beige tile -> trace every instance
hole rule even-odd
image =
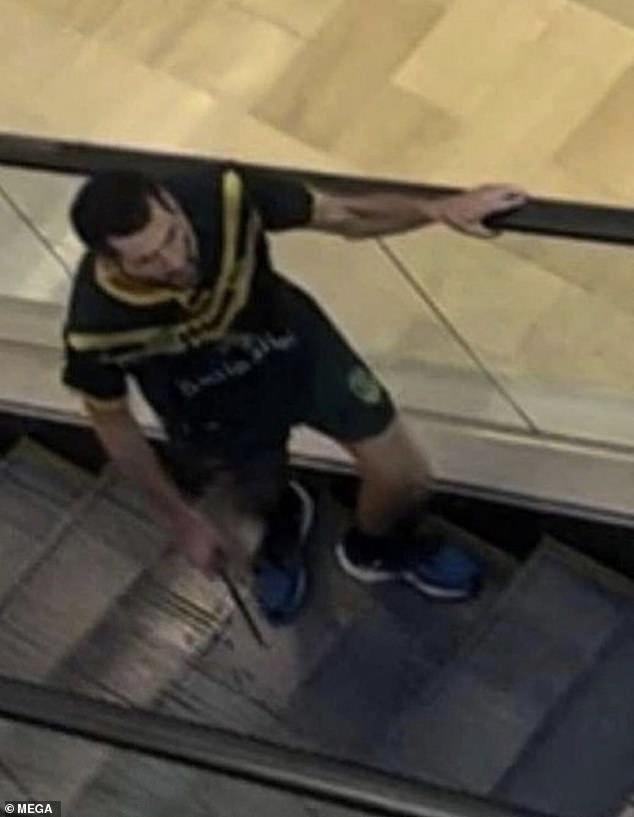
[[[60,138],[60,130],[51,126],[44,118],[31,108],[29,103],[23,100],[15,101],[9,99],[0,90],[0,103],[2,107],[2,130],[7,133],[15,133],[23,135],[39,135],[43,137]]]
[[[429,148],[456,137],[459,132],[459,122],[444,111],[416,95],[387,83],[376,88],[375,93],[345,126],[333,146],[334,153],[347,157],[365,169],[388,175],[404,176],[413,170],[414,177],[420,173],[421,158]]]
[[[342,4],[342,0],[319,0],[319,2],[307,2],[307,0],[235,0],[232,4],[248,10],[278,25],[286,28],[306,38],[314,36],[318,31],[330,18]]]
[[[350,161],[316,149],[252,116],[231,103],[223,101],[211,104],[207,113],[181,141],[182,147],[195,154],[238,159],[247,162],[260,163],[273,167],[307,169],[344,173],[359,172]]]
[[[175,78],[134,62],[128,57],[117,54],[112,47],[51,25],[46,19],[11,4],[9,0],[1,0],[20,22],[9,39],[15,47],[11,66],[20,76],[24,63],[28,80],[11,99],[0,82],[0,98],[3,102],[3,116],[9,128],[37,135],[75,138],[102,143],[161,149],[176,149],[212,156],[224,156],[282,166],[300,166],[342,171],[351,167],[350,163],[316,150],[256,119],[230,101],[219,101],[207,93],[193,89]],[[44,62],[26,61],[27,44],[36,49],[43,45]],[[123,87],[135,87],[135,94],[120,94]]]
[[[91,36],[114,48],[119,54],[131,57],[141,62],[154,63],[171,50],[179,46],[187,34],[188,29],[192,28],[207,6],[216,7],[217,3],[213,0],[209,3],[201,0],[156,0],[116,0],[107,13],[102,14],[96,19],[90,30]]]
[[[43,246],[37,238],[11,208],[4,199],[0,197],[0,243],[3,249],[1,262],[0,287],[0,294],[32,300],[49,301],[60,303],[67,298],[70,288],[70,280],[61,265]]]
[[[145,143],[149,146],[174,146],[209,108],[211,101],[209,95],[188,87],[168,76],[159,74],[114,53],[112,49],[83,37],[76,32],[52,24],[47,18],[15,5],[8,0],[0,0],[4,8],[11,12],[12,26],[11,36],[3,31],[1,45],[11,39],[11,47],[3,55],[3,66],[19,77],[18,87],[0,85],[0,99],[9,99],[15,116],[25,109],[24,100],[30,101],[27,110],[33,112],[27,133],[52,133],[62,138],[79,138],[93,140]],[[134,93],[121,93],[125,88],[134,88]]]
[[[449,7],[445,15],[393,77],[397,84],[457,117],[468,116],[504,81],[509,71],[544,30],[561,4],[559,0],[535,0],[529,3],[522,0],[455,0]],[[455,61],[460,54],[460,65]]]
[[[634,37],[631,32],[613,21],[567,2],[552,17],[546,29],[527,47],[521,50],[516,61],[464,121],[463,136],[428,154],[426,167],[436,163],[436,172],[471,183],[490,177],[506,177],[522,182],[524,174],[549,161],[574,130],[602,100],[616,80],[634,61]]]
[[[364,105],[374,97],[376,85],[381,85],[406,57],[422,36],[431,28],[443,9],[432,0],[345,0],[338,11],[291,64],[274,89],[254,110],[255,114],[281,129],[310,144],[329,149]]]
[[[130,56],[176,77],[190,86],[232,97],[246,107],[253,103],[276,82],[302,43],[298,36],[268,21],[222,1],[202,3],[198,0],[184,4],[164,1],[157,10],[145,0],[124,0],[96,34]]]
[[[579,3],[610,17],[621,23],[634,29],[634,6],[631,4],[622,0],[574,0]]]
[[[517,354],[533,324],[558,300],[565,286],[561,280],[530,261],[512,256],[495,242],[466,238],[441,227],[435,227],[390,239],[388,243],[405,266],[470,346],[495,370],[513,367]]]
[[[617,79],[597,106],[589,110],[587,118],[570,136],[558,152],[556,157],[566,170],[588,180],[599,192],[629,197],[630,204],[634,193],[634,172],[632,160],[631,134],[634,130],[634,110],[631,103],[634,93],[634,64],[630,64]]]
[[[3,101],[21,102],[26,110],[38,110],[33,94],[43,91],[48,82],[62,71],[82,42],[81,36],[74,31],[58,29],[46,18],[12,0],[0,0],[0,13],[3,23],[0,27],[0,48],[2,71],[0,79],[0,94]]]
[[[392,389],[399,404],[411,408],[518,427],[522,423],[507,403],[399,274],[375,242],[348,243],[340,239],[308,233],[297,233],[276,237],[274,247],[277,268],[314,294],[357,350],[374,365]]]
[[[121,0],[23,0],[24,7],[46,15],[62,25],[74,28],[84,33],[92,33],[119,5]]]
[[[630,206],[631,198],[625,195],[616,195],[612,192],[600,189],[591,179],[582,177],[572,169],[568,170],[554,156],[551,160],[524,169],[516,176],[533,196],[580,202],[586,202],[611,206]]]
[[[170,77],[162,76],[144,67],[116,55],[98,43],[87,41],[75,50],[72,59],[33,101],[41,117],[47,122],[55,122],[63,134],[77,134],[94,141],[144,144],[150,147],[173,146],[178,144],[209,110],[213,103],[208,95],[191,89]],[[135,87],[135,94],[121,95],[121,87]]]

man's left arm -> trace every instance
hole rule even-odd
[[[489,216],[521,207],[526,201],[526,193],[513,185],[488,185],[461,193],[434,198],[414,193],[392,193],[342,194],[327,192],[307,186],[299,181],[271,174],[241,171],[249,196],[262,218],[264,228],[269,231],[296,229],[314,229],[353,239],[369,238],[403,232],[435,223],[443,223],[457,230],[480,237],[490,237],[496,234],[482,223]]]
[[[312,189],[313,202],[311,219],[306,227],[355,239],[371,238],[403,232],[437,223],[442,223],[467,234],[480,237],[491,237],[497,234],[482,222],[489,216],[521,207],[527,200],[526,194],[517,187],[509,185],[488,185],[465,192],[433,198],[420,194],[406,193],[336,194]]]

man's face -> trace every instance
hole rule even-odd
[[[161,191],[161,200],[149,197],[150,217],[146,225],[137,232],[130,235],[109,238],[108,243],[117,254],[117,260],[126,276],[142,282],[180,289],[194,286],[198,278],[198,270],[196,260],[197,251],[195,237],[190,223],[175,200],[165,191]]]

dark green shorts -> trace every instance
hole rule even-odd
[[[284,329],[277,334],[268,332],[255,339],[248,337],[250,361],[258,351],[258,365],[250,368],[247,374],[218,386],[215,394],[207,393],[203,411],[207,431],[184,446],[190,453],[230,464],[240,464],[257,459],[264,453],[286,448],[292,426],[306,425],[340,442],[351,442],[373,437],[384,431],[394,418],[395,408],[387,391],[313,298],[294,284],[279,278],[275,289]]]
[[[345,338],[314,299],[297,287],[288,286],[284,292],[289,306],[289,313],[294,319],[293,329],[300,340],[306,367],[300,378],[300,388],[305,389],[305,398],[301,406],[298,421],[338,441],[350,442],[372,437],[382,432],[394,418],[395,408],[387,390],[357,352],[353,350]]]

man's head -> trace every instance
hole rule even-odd
[[[71,220],[78,235],[87,247],[97,253],[115,259],[126,276],[147,283],[180,288],[192,286],[197,279],[196,243],[192,227],[179,205],[166,190],[141,173],[120,171],[101,174],[90,179],[81,188],[71,206]]]

